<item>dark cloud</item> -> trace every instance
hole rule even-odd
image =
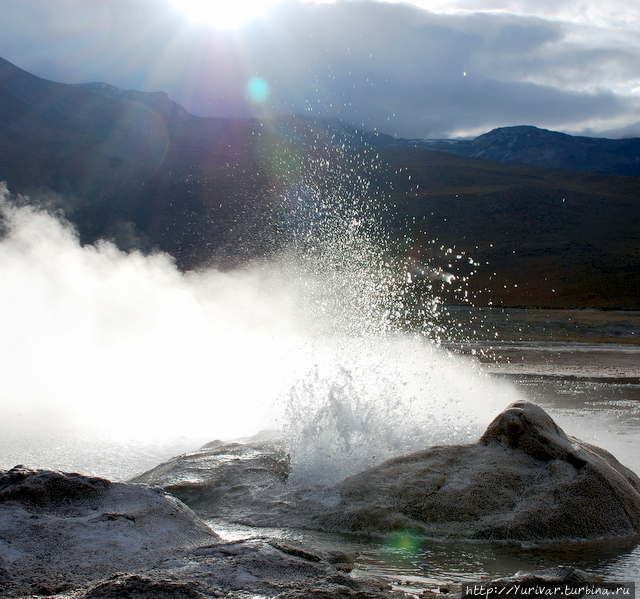
[[[59,0],[54,3],[24,0],[7,2],[0,28],[0,55],[41,76],[68,83],[101,80],[122,87],[149,91],[162,90],[195,114],[233,116],[293,111],[346,120],[354,124],[405,137],[443,137],[482,132],[497,126],[528,124],[568,131],[620,129],[640,119],[636,99],[616,92],[620,81],[640,80],[640,51],[633,41],[609,40],[606,33],[539,18],[501,13],[434,14],[409,4],[391,4],[366,0],[322,4],[290,2],[274,7],[265,20],[252,23],[239,32],[218,31],[188,22],[177,10],[157,0],[111,1]],[[247,99],[246,83],[258,75],[270,86],[266,104],[257,106]]]

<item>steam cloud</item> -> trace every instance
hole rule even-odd
[[[272,346],[274,338],[290,335],[292,326],[282,308],[288,301],[259,269],[231,272],[180,273],[167,255],[124,254],[107,242],[81,247],[70,225],[34,208],[11,206],[4,189],[2,211],[7,232],[0,245],[2,354],[3,412],[17,418],[64,427],[72,420],[83,425],[99,425],[124,434],[162,433],[183,429],[227,436],[248,431],[266,414],[256,396],[270,397],[276,389],[270,386],[266,370],[272,366],[265,344]],[[253,398],[252,410],[248,411],[241,398]],[[188,408],[195,405],[204,412],[196,415]]]
[[[354,469],[392,453],[440,442],[465,439],[511,398],[470,364],[445,354],[430,343],[370,326],[385,311],[374,308],[385,299],[364,295],[363,290],[381,289],[372,273],[311,272],[285,259],[272,264],[259,263],[231,272],[179,272],[168,255],[125,254],[108,242],[81,247],[72,226],[42,210],[12,203],[5,187],[0,192],[4,235],[0,242],[0,381],[0,426],[2,469],[21,461],[47,462],[28,465],[62,467],[77,464],[77,454],[64,461],[65,441],[76,436],[89,454],[96,439],[107,437],[125,443],[148,441],[168,446],[170,441],[197,444],[217,438],[230,439],[271,427],[284,428],[301,453],[293,460],[306,468],[328,467],[337,453],[352,457],[348,466]],[[80,466],[113,477],[103,451],[102,466]],[[365,319],[364,334],[358,334],[357,320]]]

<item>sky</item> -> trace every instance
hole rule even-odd
[[[429,0],[402,3],[374,0],[338,0],[331,2],[277,0],[220,2],[194,2],[161,0],[4,0],[0,32],[0,56],[35,75],[64,83],[101,81],[126,89],[164,92],[196,116],[269,117],[288,112],[341,119],[356,126],[406,138],[472,137],[501,126],[530,125],[575,134],[609,137],[640,136],[640,4],[635,0]],[[223,12],[224,5],[240,8],[242,19],[226,25],[232,16]]]

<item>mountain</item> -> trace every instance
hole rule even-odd
[[[578,137],[528,126],[515,126],[495,129],[472,140],[383,140],[379,147],[418,148],[450,153],[466,157],[529,165],[544,168],[634,176],[640,176],[640,138],[620,139],[609,139],[586,137]]]
[[[27,194],[31,201],[61,211],[77,228],[83,244],[110,238],[123,249],[160,250],[171,254],[183,270],[212,264],[224,267],[276,251],[302,226],[312,230],[313,220],[331,204],[337,210],[365,204],[381,206],[380,220],[395,241],[393,253],[455,273],[460,279],[472,273],[467,289],[479,303],[512,306],[640,308],[640,177],[565,170],[572,155],[583,171],[608,163],[610,169],[632,168],[636,140],[588,140],[526,127],[500,129],[470,141],[396,140],[390,136],[357,130],[345,124],[284,115],[265,120],[194,117],[164,94],[120,89],[105,83],[66,85],[37,78],[0,58],[0,177],[13,193]],[[517,164],[517,160],[540,161],[549,168]],[[425,293],[426,282],[417,282],[415,292]]]
[[[339,132],[322,124],[297,117],[283,117],[269,122],[247,119],[200,118],[190,114],[163,93],[148,93],[121,89],[102,83],[71,85],[52,82],[33,76],[0,58],[0,177],[13,193],[27,194],[35,201],[63,211],[78,229],[82,242],[89,243],[101,238],[112,239],[122,248],[160,249],[173,255],[181,268],[191,268],[210,263],[226,265],[273,250],[282,237],[281,228],[289,207],[281,201],[302,178],[317,185],[328,185],[332,178],[319,173],[312,177],[308,165],[313,161],[336,165],[338,157],[333,145],[344,145]]]

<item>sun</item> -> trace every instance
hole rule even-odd
[[[204,23],[220,29],[237,29],[249,21],[260,17],[280,0],[171,0],[173,5],[190,19],[196,22]]]

